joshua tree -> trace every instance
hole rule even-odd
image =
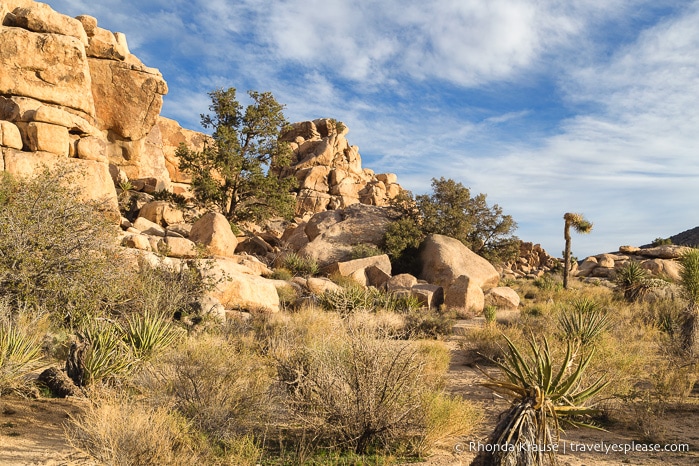
[[[568,277],[571,266],[571,241],[570,230],[571,226],[579,233],[586,234],[590,232],[593,226],[592,223],[585,219],[582,214],[572,213],[566,213],[564,216],[565,223],[564,230],[565,245],[564,258],[563,283],[564,290],[568,288]]]
[[[485,448],[480,451],[470,466],[528,465],[532,466],[557,465],[556,453],[560,429],[560,422],[564,421],[576,426],[595,427],[583,420],[598,411],[582,405],[586,400],[595,395],[607,384],[602,377],[587,387],[581,387],[581,378],[594,353],[594,346],[585,357],[577,357],[579,347],[572,341],[568,341],[566,354],[559,367],[554,367],[548,343],[544,337],[542,348],[533,337],[529,340],[530,355],[524,354],[507,338],[508,347],[503,360],[496,362],[504,377],[500,379],[485,374],[491,381],[482,384],[512,400],[512,406],[501,417]]]
[[[699,249],[689,249],[681,256],[680,261],[682,268],[680,275],[681,277],[681,283],[688,301],[687,307],[683,310],[682,337],[682,341],[683,349],[690,355],[695,356],[699,356]]]

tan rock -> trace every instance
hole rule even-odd
[[[381,244],[387,226],[394,218],[394,214],[390,211],[381,208],[359,204],[355,204],[341,211],[328,211],[315,214],[306,225],[304,231],[310,242],[298,251],[302,255],[316,259],[322,268],[334,262],[340,262],[351,259],[352,250],[360,239],[362,243],[377,245]]]
[[[591,272],[599,265],[597,258],[593,256],[587,258],[580,264],[576,273],[576,276],[582,277],[586,277],[590,276]]]
[[[421,304],[429,309],[438,309],[444,302],[444,291],[441,286],[429,284],[416,284],[410,289],[411,295],[417,298]]]
[[[404,289],[410,290],[411,289],[418,284],[418,279],[412,275],[405,273],[391,277],[391,278],[387,283],[387,289],[389,292],[397,290]]]
[[[310,277],[305,281],[305,285],[309,290],[310,292],[316,295],[320,295],[327,291],[339,291],[343,288],[326,278],[322,277]]]
[[[80,21],[55,11],[47,4],[38,2],[34,2],[26,7],[15,9],[12,13],[12,19],[8,25],[23,28],[33,32],[44,33],[50,33],[74,37],[81,42],[84,46],[88,45],[87,35]]]
[[[176,151],[180,144],[183,144],[191,150],[197,152],[201,152],[204,148],[206,143],[211,140],[209,136],[199,132],[182,128],[176,121],[159,116],[156,125],[160,129],[162,144],[162,148],[165,159],[165,164],[170,176],[171,180],[178,183],[191,183],[191,177],[179,168],[179,161],[175,155]]]
[[[5,170],[19,177],[27,177],[31,176],[44,167],[54,169],[59,166],[63,166],[77,174],[76,182],[80,190],[82,199],[99,202],[104,210],[114,216],[115,223],[120,218],[116,191],[110,175],[108,165],[94,161],[60,157],[46,152],[20,152],[6,147],[3,151],[5,164]]]
[[[77,139],[76,147],[77,157],[81,159],[98,161],[96,162],[109,163],[106,154],[106,142],[102,139],[97,137],[90,136]]]
[[[30,97],[41,101],[79,110],[88,115],[94,115],[95,110],[91,87],[91,77],[83,44],[76,38],[62,35],[31,32],[20,28],[0,27],[0,67],[3,71],[0,75],[0,94]]]
[[[165,237],[165,230],[162,226],[143,217],[138,217],[133,224],[133,227],[142,232],[143,234],[160,237]]]
[[[198,252],[195,243],[185,238],[166,236],[164,241],[167,247],[168,256],[178,258],[194,258],[198,257]]]
[[[138,140],[143,138],[150,132],[156,121],[162,106],[162,96],[167,94],[167,86],[162,77],[132,68],[128,63],[94,58],[88,58],[89,67],[92,80],[92,92],[94,96],[96,116],[100,129],[112,131],[117,135],[130,140]]]
[[[164,227],[174,224],[179,224],[184,223],[184,216],[182,211],[168,201],[151,201],[144,205],[139,212],[139,216],[147,219],[154,223]]]
[[[142,234],[133,234],[125,237],[122,242],[122,245],[129,248],[133,248],[146,251],[151,251],[150,243],[147,236]]]
[[[92,34],[89,38],[89,45],[86,50],[87,57],[89,57],[123,61],[127,55],[128,49],[125,50],[123,46],[119,44],[114,33],[103,28],[95,27]]]
[[[625,254],[635,254],[639,252],[641,248],[629,245],[619,246],[619,252]]]
[[[74,18],[79,21],[80,21],[85,31],[87,36],[89,37],[93,36],[98,23],[96,18],[88,15],[81,15]]]
[[[212,254],[227,257],[234,257],[238,241],[231,229],[230,223],[222,214],[211,212],[206,214],[194,223],[190,232],[189,238],[196,243],[206,246]]]
[[[420,277],[430,283],[437,284],[444,287],[448,296],[448,288],[458,277],[465,276],[470,279],[469,286],[481,288],[485,290],[497,286],[500,276],[496,269],[485,259],[476,254],[456,239],[441,235],[430,235],[423,242],[420,255],[423,265],[422,272]]]
[[[489,290],[485,295],[485,305],[492,305],[499,309],[510,310],[514,310],[518,309],[520,302],[520,298],[516,291],[508,287],[496,287]]]
[[[376,177],[377,180],[382,182],[386,184],[396,184],[397,182],[397,175],[390,173],[387,173],[383,174],[377,174]]]
[[[597,256],[598,265],[599,267],[610,268],[614,268],[615,261],[616,257],[612,255],[606,254],[601,255]]]
[[[38,151],[49,152],[61,156],[68,157],[71,142],[67,128],[60,126],[43,123],[34,122],[26,123],[18,123],[18,127],[22,135],[24,145],[31,151],[35,152]]]
[[[71,131],[83,135],[87,135],[102,138],[103,136],[100,130],[83,118],[56,107],[45,105],[40,105],[32,115],[31,112],[25,112],[24,121],[31,121],[42,122],[65,127]]]
[[[676,261],[668,259],[651,259],[642,261],[640,265],[643,269],[647,270],[654,276],[660,278],[668,278],[674,281],[681,281],[681,265]]]
[[[274,312],[279,311],[279,299],[274,282],[252,274],[248,268],[229,259],[222,259],[215,260],[213,267],[206,267],[199,270],[206,279],[210,279],[217,283],[216,288],[209,295],[219,300],[227,309],[266,310]]]
[[[23,144],[21,134],[18,127],[14,124],[8,121],[0,120],[0,145],[3,146],[18,150],[22,150]]]
[[[664,259],[676,259],[680,257],[684,252],[690,248],[684,246],[670,245],[665,245],[656,247],[651,248],[641,249],[636,253],[645,257]]]
[[[366,286],[373,286],[377,288],[383,287],[388,281],[391,277],[391,275],[380,268],[375,266],[368,266],[364,271],[366,278]]]
[[[331,169],[329,166],[316,166],[301,170],[300,170],[295,174],[299,182],[299,187],[302,189],[308,189],[321,192],[328,192],[329,189],[328,180]]]
[[[364,270],[372,266],[380,269],[390,275],[391,271],[391,264],[388,255],[384,254],[370,257],[351,260],[343,262],[336,262],[329,265],[324,271],[330,275],[334,274],[338,274],[345,277],[349,276],[358,271],[364,274]]]
[[[445,299],[444,304],[450,309],[455,309],[460,316],[467,316],[471,314],[477,314],[483,311],[485,302],[483,290],[468,277],[463,274],[452,281],[450,285],[445,292]]]

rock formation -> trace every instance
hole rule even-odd
[[[357,146],[351,146],[345,137],[349,130],[343,123],[330,119],[316,119],[318,120],[295,123],[281,136],[281,140],[288,142],[293,150],[292,167],[287,171],[288,175],[296,176],[299,182],[299,191],[296,212],[298,216],[342,208],[359,203],[377,206],[384,206],[402,191],[395,174],[376,174],[371,170],[362,168],[360,155]]]

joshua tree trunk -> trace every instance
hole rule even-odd
[[[568,288],[568,281],[569,273],[571,266],[571,242],[570,227],[570,223],[566,218],[564,229],[565,246],[564,257],[563,282],[563,288],[566,289]]]
[[[564,231],[565,245],[564,258],[563,285],[564,289],[568,289],[568,281],[571,265],[571,240],[570,231],[571,225],[578,233],[589,233],[592,229],[592,223],[585,219],[582,214],[572,213],[566,213],[564,216]]]

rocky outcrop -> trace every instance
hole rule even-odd
[[[5,0],[0,5],[0,114],[2,169],[16,175],[30,175],[37,166],[75,165],[85,176],[85,193],[106,198],[116,212],[116,191],[110,175],[121,170],[131,179],[154,178],[159,188],[169,188],[170,180],[165,164],[162,146],[156,154],[148,143],[162,105],[162,96],[167,93],[167,86],[158,70],[147,67],[129,52],[125,36],[98,27],[96,19],[88,16],[72,18],[55,11],[47,4],[25,0]]]
[[[561,264],[560,260],[551,256],[542,248],[540,244],[535,244],[531,242],[520,242],[519,252],[517,258],[503,267],[501,272],[504,278],[537,278],[543,276],[545,273],[550,272]]]
[[[581,262],[574,275],[581,278],[601,278],[611,280],[615,279],[618,271],[632,261],[637,262],[643,269],[647,270],[651,277],[669,279],[677,282],[680,278],[680,266],[678,260],[688,248],[684,246],[670,245],[664,245],[655,247],[643,248],[622,245],[617,253],[606,253],[588,257]]]
[[[283,240],[288,240],[301,255],[315,259],[321,267],[325,267],[335,262],[350,261],[353,247],[362,244],[380,245],[387,227],[389,223],[396,219],[396,214],[388,209],[362,204],[354,204],[344,209],[327,211],[316,214],[306,223],[294,228],[292,232],[284,235]]]
[[[299,190],[296,213],[299,216],[347,207],[357,203],[379,206],[384,206],[401,192],[401,188],[397,183],[397,177],[393,174],[383,174],[375,175],[372,170],[362,168],[361,159],[357,146],[351,146],[345,137],[349,130],[343,123],[330,119],[316,119],[318,120],[295,123],[281,136],[281,140],[289,143],[293,151],[292,167],[285,174],[298,178]]]

